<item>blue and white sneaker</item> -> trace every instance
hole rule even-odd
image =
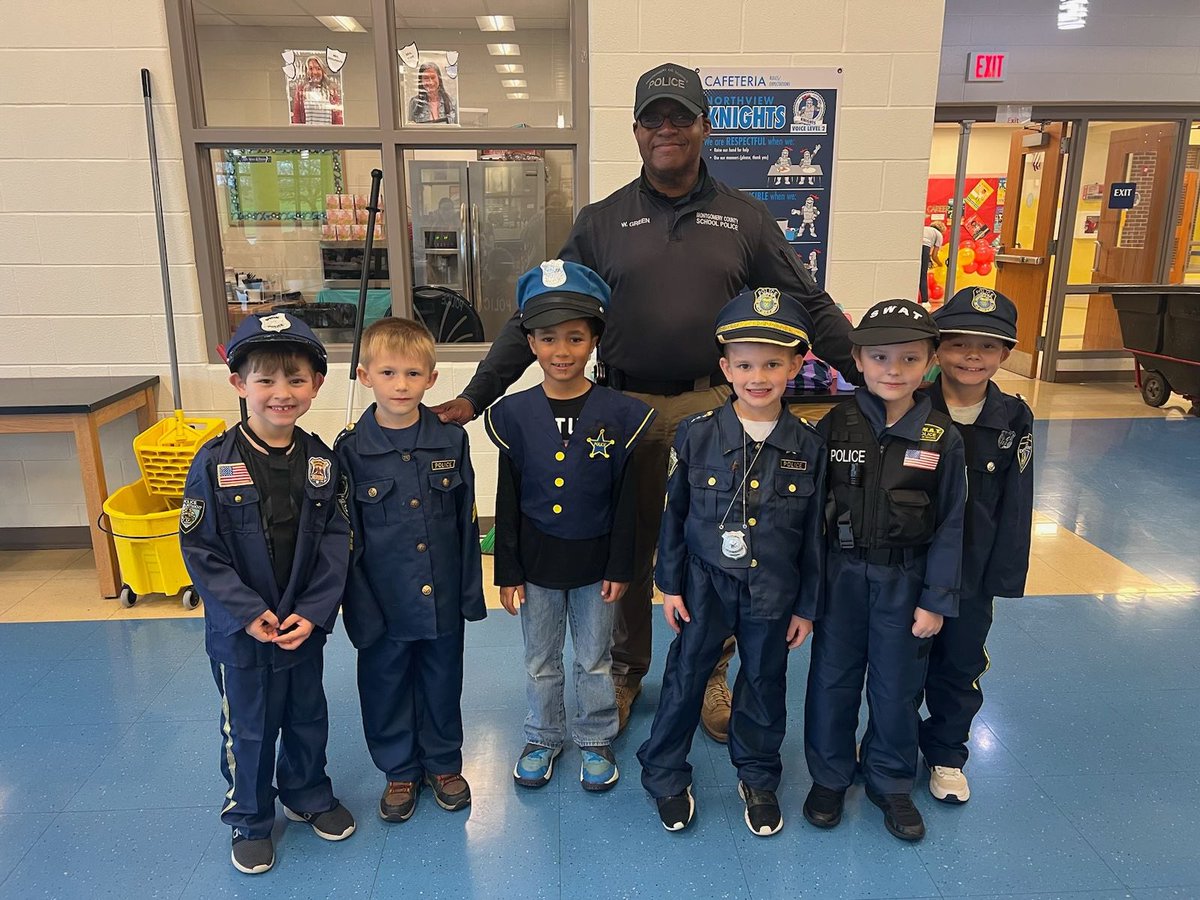
[[[554,761],[561,752],[561,748],[550,748],[530,743],[525,746],[513,770],[513,777],[517,784],[532,788],[542,787],[550,781],[553,773]]]
[[[608,745],[581,747],[582,760],[580,774],[581,785],[586,791],[599,792],[606,791],[614,787],[619,778],[619,772],[613,752]]]

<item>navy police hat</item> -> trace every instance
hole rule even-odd
[[[939,329],[925,308],[909,300],[898,299],[879,302],[869,309],[848,336],[851,343],[858,346],[880,346],[929,339],[937,341],[939,337]]]
[[[933,313],[933,318],[942,333],[956,333],[995,337],[1012,345],[1017,343],[1017,310],[1014,303],[1003,294],[987,287],[969,287],[958,291],[941,307]]]
[[[806,353],[811,342],[812,322],[807,310],[794,298],[773,287],[760,287],[756,289],[743,291],[727,303],[719,313],[716,322],[716,338],[720,344],[747,342],[758,342],[796,348],[798,353]]]
[[[247,316],[238,327],[227,345],[227,361],[231,371],[237,371],[250,350],[269,344],[288,344],[310,355],[315,372],[325,376],[328,370],[326,349],[306,322],[286,312],[274,312],[268,314]]]
[[[674,100],[696,115],[708,115],[709,105],[698,74],[695,70],[675,63],[667,63],[656,67],[639,77],[635,90],[634,113],[635,120],[653,102],[660,99]]]
[[[603,329],[607,307],[611,296],[611,290],[601,277],[590,268],[574,262],[553,259],[546,261],[522,275],[517,282],[517,295],[522,327],[526,331],[553,326],[573,319],[590,318],[598,322],[597,333]]]

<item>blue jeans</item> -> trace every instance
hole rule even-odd
[[[613,686],[611,653],[614,605],[602,601],[600,583],[567,590],[545,588],[526,582],[525,601],[520,613],[525,650],[528,711],[525,726],[526,742],[556,749],[566,742],[566,714],[564,700],[563,649],[568,618],[575,653],[574,668],[577,707],[570,736],[580,748],[609,745],[618,731],[618,717]]]

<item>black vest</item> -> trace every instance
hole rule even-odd
[[[871,428],[854,402],[845,402],[829,412],[829,446],[827,526],[833,548],[864,550],[918,548],[932,540],[936,524],[935,508],[943,437],[953,424],[947,415],[931,409],[922,430],[922,439],[916,442],[893,436],[880,446]],[[905,457],[911,450],[923,455],[917,458]]]

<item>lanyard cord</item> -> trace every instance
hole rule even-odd
[[[718,529],[723,529],[730,511],[740,495],[742,499],[743,517],[743,526],[746,522],[747,504],[744,490],[752,468],[761,454],[766,441],[760,442],[755,454],[747,466],[746,461],[747,446],[746,433],[743,426],[743,463],[745,470],[740,484],[718,525]]]

